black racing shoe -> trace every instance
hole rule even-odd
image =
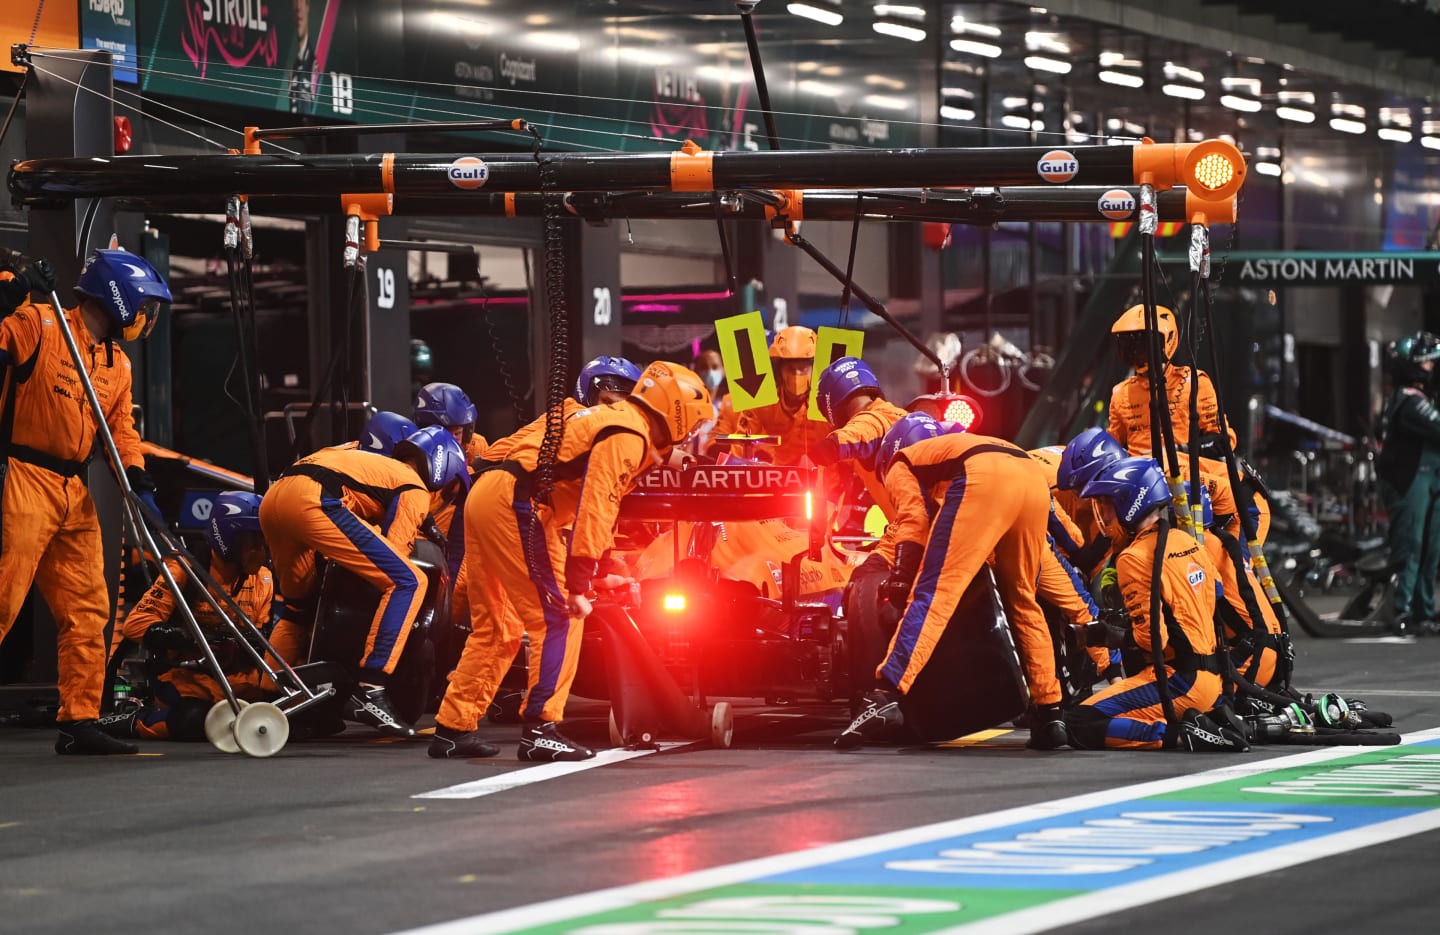
[[[900,710],[898,693],[887,689],[877,689],[865,694],[863,707],[848,726],[834,741],[835,748],[843,750],[860,748],[865,742],[874,740],[902,726],[905,718]]]
[[[428,748],[428,756],[435,758],[483,758],[497,756],[501,750],[498,746],[483,739],[477,731],[464,732],[446,727],[437,724],[434,736]]]
[[[560,761],[582,761],[595,757],[595,751],[571,740],[560,733],[558,722],[543,722],[536,726],[527,726],[522,731],[521,740],[517,753],[518,759],[525,761],[551,762]]]
[[[1026,745],[1027,749],[1038,750],[1054,750],[1069,744],[1069,738],[1060,705],[1043,705],[1032,708],[1029,719],[1030,727],[1030,735]]]
[[[385,735],[412,739],[418,736],[415,728],[402,720],[394,710],[384,686],[358,686],[342,709],[342,715],[345,719],[370,725]]]
[[[1180,747],[1191,752],[1248,752],[1250,748],[1244,734],[1229,726],[1222,726],[1197,710],[1192,708],[1185,712],[1181,720]]]
[[[137,727],[138,711],[132,710],[126,712],[102,716],[95,723],[103,732],[110,736],[122,739],[137,736]]]
[[[56,753],[63,755],[122,755],[137,754],[139,750],[138,746],[113,737],[106,733],[97,721],[93,719],[67,722],[57,722],[59,733],[55,746]]]

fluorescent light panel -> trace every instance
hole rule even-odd
[[[877,33],[914,42],[923,41],[927,35],[926,30],[920,26],[899,20],[889,19],[878,19],[872,23],[872,29]]]
[[[794,15],[812,20],[830,26],[837,26],[844,22],[844,17],[837,5],[827,3],[823,0],[797,0],[787,5],[787,11]]]
[[[1362,121],[1341,117],[1334,117],[1329,122],[1329,126],[1336,131],[1352,134],[1362,134],[1366,132],[1367,128],[1366,124]]]
[[[950,46],[952,50],[965,53],[983,56],[989,58],[996,58],[1001,54],[1002,50],[1000,46],[974,40],[957,38],[950,41]]]
[[[1169,83],[1162,86],[1162,92],[1169,96],[1195,101],[1205,99],[1205,92],[1203,88],[1187,85]]]
[[[1069,73],[1073,66],[1068,62],[1037,55],[1025,57],[1024,62],[1028,68],[1064,75]]]
[[[1225,107],[1248,113],[1258,112],[1262,106],[1261,102],[1252,98],[1238,96],[1231,94],[1225,94],[1220,97],[1220,103]]]
[[[1098,79],[1105,83],[1131,88],[1141,88],[1144,84],[1144,80],[1141,75],[1128,72],[1123,72],[1106,69],[1098,72]]]
[[[1281,168],[1278,164],[1269,162],[1256,162],[1254,166],[1255,171],[1262,175],[1275,177],[1279,177],[1282,172]]]
[[[1304,124],[1309,124],[1315,122],[1316,116],[1313,112],[1293,107],[1285,106],[1276,107],[1275,115],[1281,119]]]
[[[1401,143],[1407,143],[1411,142],[1413,138],[1413,134],[1410,130],[1398,127],[1382,127],[1377,130],[1377,134],[1381,139],[1392,142]]]

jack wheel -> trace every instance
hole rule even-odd
[[[282,710],[272,703],[262,702],[248,705],[235,719],[232,726],[233,735],[240,751],[251,757],[264,758],[272,756],[284,748],[289,736],[289,723]]]
[[[207,714],[204,723],[205,736],[214,748],[223,753],[239,753],[241,749],[233,729],[238,716],[227,700],[221,700],[214,705]],[[236,699],[241,712],[249,706],[248,702]]]
[[[716,748],[727,749],[732,746],[734,733],[734,721],[731,706],[728,702],[718,702],[711,711],[710,737],[711,745]]]

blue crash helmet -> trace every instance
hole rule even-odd
[[[867,390],[883,398],[878,380],[872,369],[858,357],[847,356],[832,362],[819,376],[817,392],[817,404],[826,421],[834,428],[839,428],[836,418],[837,412],[843,403],[858,391]]]
[[[98,249],[91,254],[74,290],[98,302],[117,325],[123,340],[132,341],[148,337],[157,322],[162,304],[170,304],[173,300],[169,287],[151,264],[142,257],[121,249]]]
[[[585,364],[578,377],[575,388],[575,398],[586,407],[598,405],[600,392],[606,390],[627,394],[631,393],[641,376],[641,369],[629,360],[621,357],[599,356]]]
[[[1103,468],[1081,491],[1081,497],[1107,500],[1113,507],[1118,521],[1127,533],[1133,534],[1140,520],[1154,508],[1171,502],[1170,490],[1162,472],[1152,457],[1128,457],[1113,462]]]
[[[261,496],[248,492],[226,491],[219,494],[213,502],[209,521],[204,528],[204,536],[214,552],[226,561],[233,561],[238,558],[239,538],[244,533],[261,533],[259,511],[262,500]]]
[[[418,427],[441,426],[451,427],[472,425],[478,417],[477,408],[463,390],[454,384],[442,382],[432,382],[422,387],[418,395],[413,416]]]
[[[1061,490],[1080,491],[1107,466],[1115,461],[1129,457],[1128,451],[1106,430],[1099,428],[1090,428],[1081,432],[1065,446],[1057,471],[1056,486]]]
[[[396,444],[418,431],[418,426],[409,418],[391,411],[379,411],[370,417],[363,428],[358,441],[358,446],[360,450],[388,456],[392,455]]]
[[[430,491],[438,491],[454,480],[460,480],[463,487],[468,489],[470,478],[463,449],[444,426],[430,426],[420,429],[397,444],[392,457],[404,460],[417,451],[426,465],[425,484]]]
[[[876,456],[876,467],[878,476],[883,480],[895,458],[901,450],[921,441],[947,434],[942,425],[929,415],[924,413],[909,413],[900,419],[886,432]]]

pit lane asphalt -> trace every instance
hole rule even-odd
[[[878,747],[841,755],[829,746],[845,719],[839,708],[741,708],[734,750],[676,749],[466,801],[414,799],[415,794],[528,767],[514,759],[516,726],[485,727],[503,749],[501,758],[466,762],[430,761],[422,744],[387,742],[357,727],[332,740],[292,744],[269,761],[219,754],[206,745],[145,743],[140,758],[61,758],[52,753],[54,730],[0,729],[0,932],[381,933],[863,836],[1207,769],[1232,761],[1220,754],[1025,751],[1022,731],[958,750]],[[1266,933],[1434,932],[1440,833],[1428,833],[1155,904],[1059,931],[1205,933],[1239,925]],[[1440,727],[1440,638],[1392,645],[1299,637],[1298,687],[1360,696],[1394,715],[1402,732]],[[576,701],[571,724],[577,738],[605,746],[604,706]],[[1297,752],[1295,747],[1258,747],[1246,757],[1265,758]]]

